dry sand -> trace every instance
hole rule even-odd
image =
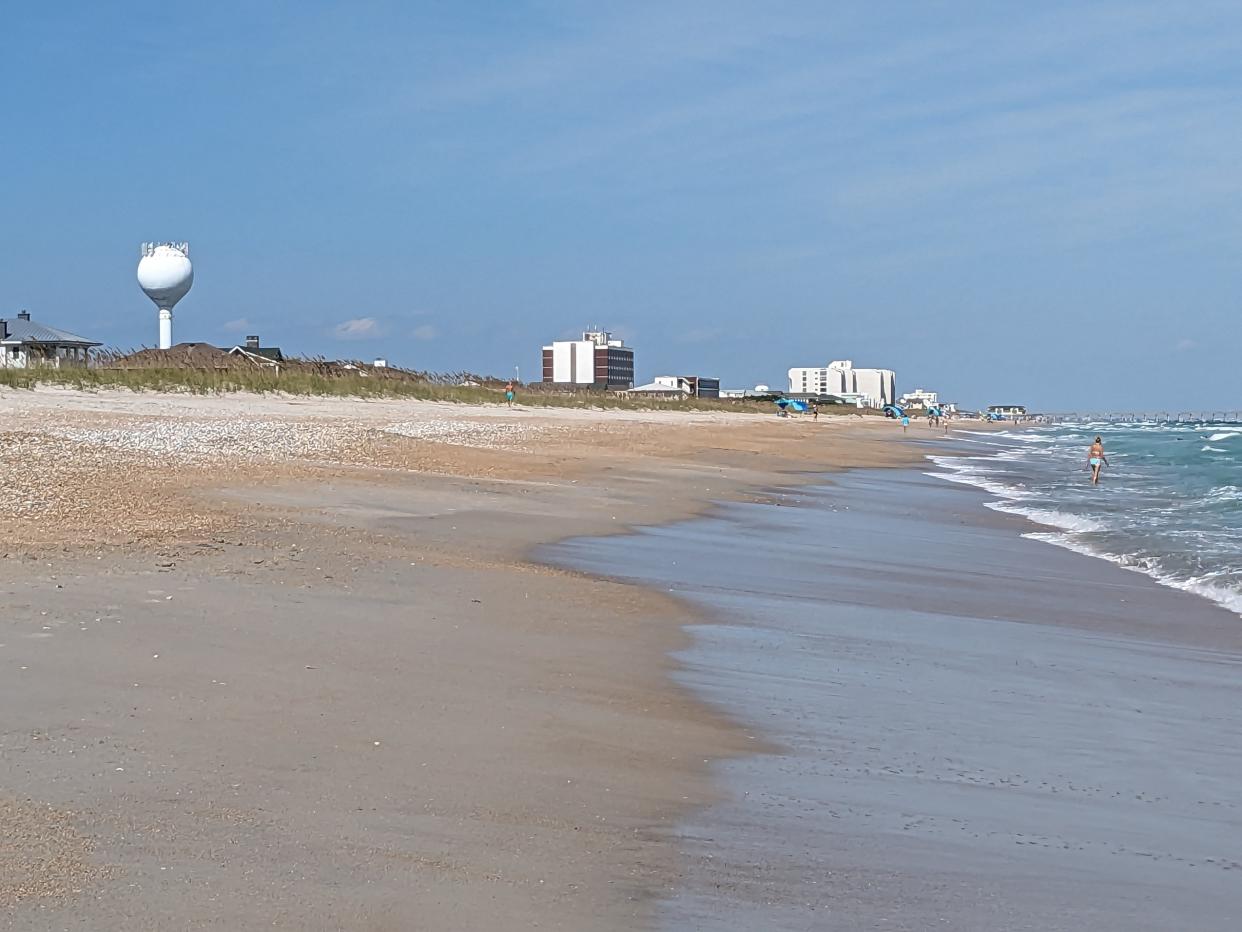
[[[682,869],[667,832],[689,809],[713,799],[708,762],[755,748],[757,739],[689,698],[666,675],[688,610],[659,594],[533,565],[527,555],[539,543],[691,515],[713,500],[748,496],[840,466],[899,464],[918,459],[889,423],[851,418],[781,419],[742,415],[465,408],[429,403],[42,391],[0,394],[0,596],[0,698],[6,711],[0,755],[0,907],[14,929],[640,929]]]

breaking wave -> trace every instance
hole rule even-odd
[[[1022,535],[1145,574],[1161,584],[1202,596],[1242,616],[1242,486],[1230,457],[1200,455],[1236,452],[1217,445],[1242,436],[1242,430],[1138,425],[1100,427],[1081,426],[989,435],[1002,445],[989,455],[928,457],[937,469],[927,475],[983,490],[991,498],[983,504],[995,511],[1025,518],[1044,527]],[[1106,430],[1110,464],[1099,487],[1086,482],[1084,455],[1093,435]],[[1202,437],[1200,444],[1178,442]]]

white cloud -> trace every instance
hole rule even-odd
[[[340,340],[363,340],[375,338],[382,335],[382,326],[376,318],[369,317],[346,320],[336,325],[331,332],[334,337]]]
[[[1183,338],[1175,344],[1175,349],[1178,351],[1187,351],[1197,347],[1197,342],[1189,338]]]
[[[411,336],[415,339],[421,341],[429,341],[435,339],[438,335],[438,331],[436,327],[427,323],[416,328],[411,332]]]
[[[222,330],[232,333],[243,333],[252,329],[252,325],[245,317],[228,321],[222,325]]]

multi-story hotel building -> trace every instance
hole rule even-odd
[[[543,383],[612,390],[632,388],[634,381],[634,351],[619,339],[614,339],[610,332],[594,330],[584,332],[581,341],[557,341],[543,347]]]
[[[855,368],[851,360],[837,360],[825,367],[817,368],[812,367],[792,368],[788,371],[790,393],[860,398],[865,405],[878,408],[895,402],[896,396],[894,371],[885,369]]]

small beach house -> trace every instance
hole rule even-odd
[[[987,410],[989,415],[1005,418],[1015,418],[1027,416],[1027,408],[1023,405],[990,405]]]
[[[18,368],[84,366],[88,364],[91,350],[102,344],[72,333],[33,321],[28,311],[23,310],[13,319],[0,319],[0,368]]]
[[[695,397],[700,398],[720,398],[719,379],[699,376],[656,376],[652,382],[644,385],[637,386],[625,392],[626,395],[674,399]]]

